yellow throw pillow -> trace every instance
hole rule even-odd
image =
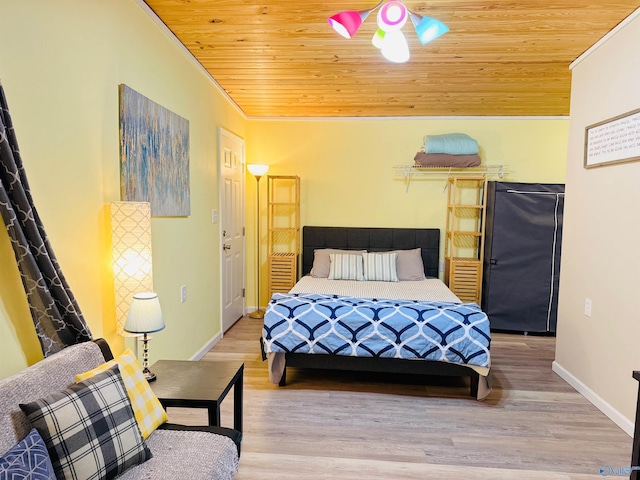
[[[96,374],[104,371],[118,363],[122,378],[133,408],[135,418],[137,422],[143,438],[145,439],[160,425],[168,420],[167,414],[157,397],[152,390],[148,382],[144,377],[141,366],[130,349],[126,349],[123,353],[114,359],[101,365],[90,371],[75,376],[76,383],[82,381]]]

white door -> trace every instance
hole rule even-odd
[[[244,315],[245,256],[244,233],[244,140],[219,127],[218,143],[220,148],[218,157],[220,173],[220,199],[221,271],[221,296],[222,321],[223,333]]]

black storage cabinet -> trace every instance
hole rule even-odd
[[[490,319],[492,330],[539,333],[556,333],[564,198],[564,184],[541,184],[502,182],[488,182],[487,192],[483,288],[481,306]]]

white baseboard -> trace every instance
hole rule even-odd
[[[207,352],[216,344],[221,340],[223,335],[221,331],[202,346],[189,360],[198,360],[202,359]]]
[[[592,390],[563,367],[555,361],[552,364],[552,370],[557,374],[583,396],[631,437],[634,435],[634,422],[628,419]]]

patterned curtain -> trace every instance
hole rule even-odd
[[[0,213],[5,223],[15,254],[38,337],[45,357],[70,345],[90,340],[92,336],[73,295],[61,271],[33,202],[20,154],[3,88],[0,83]]]

